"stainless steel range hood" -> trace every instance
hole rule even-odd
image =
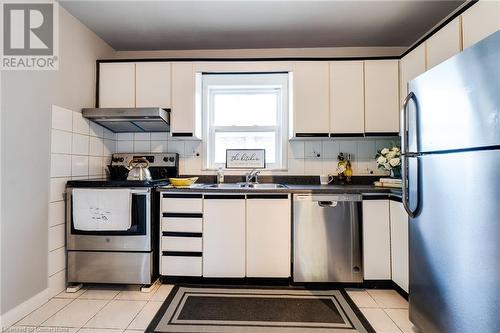
[[[82,111],[82,116],[116,133],[127,132],[168,132],[170,129],[170,109],[154,108],[84,108]]]

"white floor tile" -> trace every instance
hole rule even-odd
[[[86,291],[78,298],[81,299],[87,299],[106,300],[110,300],[114,298],[120,291],[121,290],[115,290],[95,289],[90,289]]]
[[[414,325],[410,322],[409,317],[409,313],[408,309],[384,309],[384,310],[389,316],[404,333],[413,333],[418,331]]]
[[[146,329],[161,306],[164,302],[159,302],[149,301],[134,319],[127,329],[142,330]]]
[[[81,327],[93,317],[105,306],[108,301],[102,300],[96,300],[76,299],[65,307],[60,311],[43,323],[42,326],[51,326],[74,327]]]
[[[359,308],[379,308],[379,306],[369,294],[364,290],[359,289],[361,290],[346,290],[346,291],[350,297]]]
[[[122,333],[123,331],[124,330],[118,329],[111,329],[93,328],[83,328],[79,330],[78,329],[78,333]]]
[[[85,327],[94,328],[110,328],[123,329],[127,328],[132,321],[146,304],[146,301],[124,301],[112,300],[95,316],[85,324]]]
[[[373,328],[378,333],[402,333],[396,325],[382,309],[372,308],[361,308],[360,310]]]
[[[73,301],[71,299],[53,298],[36,310],[32,312],[17,323],[15,325],[29,326],[33,325],[36,326],[40,325],[45,321],[67,305]]]
[[[144,332],[144,330],[128,330],[128,329],[123,332],[125,333],[135,333]]]
[[[68,293],[65,291],[62,292],[55,296],[55,298],[64,298],[75,299],[82,295],[86,290],[85,288],[82,288],[76,292],[72,293]]]
[[[142,292],[140,291],[140,287],[136,286],[130,286],[125,290],[121,291],[115,298],[117,300],[137,300],[148,301],[152,298],[159,286],[157,284],[152,291],[148,293]]]
[[[171,291],[174,286],[175,285],[170,285],[164,284],[160,286],[151,298],[152,301],[164,301],[167,297]]]
[[[367,289],[367,291],[374,300],[383,308],[399,308],[401,309],[408,308],[408,302],[400,295],[396,291],[392,290]]]

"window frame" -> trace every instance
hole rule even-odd
[[[215,163],[215,133],[219,132],[228,133],[255,132],[271,132],[275,133],[276,140],[275,149],[276,150],[275,163],[270,164],[266,163],[266,170],[286,170],[287,166],[288,119],[289,95],[289,83],[290,81],[288,72],[271,72],[269,73],[203,73],[202,78],[202,104],[203,126],[203,170],[216,170],[220,167],[225,168],[225,163]],[[239,94],[243,93],[262,92],[267,92],[274,93],[278,90],[277,120],[276,125],[240,126],[214,126],[213,100],[214,101],[213,95],[218,92],[223,92]]]

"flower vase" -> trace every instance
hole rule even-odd
[[[390,171],[390,177],[393,178],[401,178],[401,169],[399,168],[392,168]]]

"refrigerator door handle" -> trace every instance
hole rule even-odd
[[[416,197],[417,201],[415,211],[410,208],[408,200],[409,200],[408,189],[409,183],[407,165],[407,159],[410,157],[415,157],[415,153],[410,153],[407,151],[408,145],[408,117],[407,110],[409,102],[413,100],[416,105],[417,105],[416,95],[412,92],[410,92],[405,99],[402,106],[400,115],[401,149],[402,156],[401,163],[402,187],[402,201],[404,208],[409,216],[409,217],[414,218],[416,214],[418,207],[418,194]],[[418,168],[418,161],[417,166]]]
[[[416,95],[412,92],[410,92],[405,99],[402,106],[400,113],[400,122],[401,148],[401,152],[402,154],[406,154],[408,153],[407,149],[408,145],[408,121],[407,108],[410,101],[412,100],[416,103]]]

